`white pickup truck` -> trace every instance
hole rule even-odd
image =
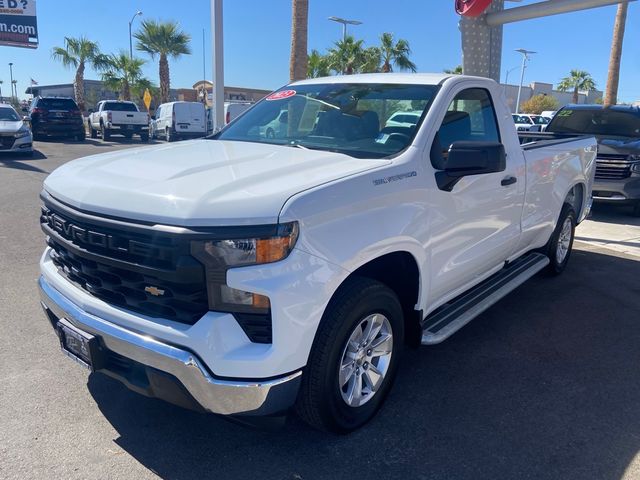
[[[128,139],[132,138],[134,134],[139,136],[143,142],[149,141],[149,126],[150,118],[148,114],[144,112],[139,112],[137,105],[132,102],[124,101],[106,100],[98,103],[96,107],[95,111],[91,110],[87,122],[87,126],[91,138],[97,138],[99,131],[103,141],[108,141],[113,134],[121,135]]]
[[[576,225],[589,213],[597,144],[593,137],[526,139],[522,146],[497,84],[488,79],[454,75],[406,74],[374,74],[313,79],[294,83],[266,97],[212,138],[97,155],[67,163],[51,174],[44,183],[41,223],[48,245],[42,257],[39,283],[46,315],[57,332],[64,352],[87,368],[115,377],[136,391],[181,405],[249,421],[294,409],[311,426],[335,432],[353,431],[374,416],[389,392],[405,346],[441,342],[537,272],[561,273],[569,260]],[[385,126],[385,120],[398,111],[422,111],[417,125]],[[278,138],[266,136],[264,127],[287,109],[288,131]]]

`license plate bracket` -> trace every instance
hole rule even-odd
[[[81,330],[76,327],[67,320],[63,318],[57,323],[57,329],[62,351],[72,359],[90,371],[94,371],[100,368],[101,360],[103,356],[101,350],[97,337]]]

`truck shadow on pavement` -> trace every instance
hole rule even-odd
[[[563,276],[555,278],[535,277],[440,346],[406,350],[400,374],[384,408],[370,424],[348,436],[334,436],[313,431],[292,417],[281,431],[263,431],[239,426],[214,416],[195,413],[134,394],[115,381],[95,373],[87,384],[99,408],[118,433],[116,444],[162,478],[271,479],[362,478],[512,479],[521,478],[550,479],[571,478],[619,480],[626,472],[640,448],[640,385],[638,374],[640,362],[640,261],[613,255],[597,247],[580,246]]]
[[[40,173],[50,173],[47,171],[42,169],[37,166],[27,162],[47,159],[47,156],[39,151],[35,150],[31,156],[27,156],[20,154],[11,154],[5,153],[0,155],[0,168],[8,168],[20,170],[32,171]]]

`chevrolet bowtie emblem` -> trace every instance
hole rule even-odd
[[[153,286],[148,286],[143,290],[148,293],[154,296],[163,296],[165,292],[166,291]]]

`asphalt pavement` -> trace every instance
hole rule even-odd
[[[281,429],[269,432],[236,425],[215,416],[199,414],[132,393],[117,382],[101,374],[90,374],[60,353],[58,341],[40,308],[36,285],[38,261],[45,244],[39,225],[39,194],[45,175],[70,159],[138,144],[88,140],[84,143],[36,142],[39,152],[32,160],[0,155],[0,425],[0,479],[149,479],[399,479],[640,479],[640,256],[611,248],[618,240],[600,237],[624,225],[624,242],[635,248],[640,240],[640,227],[625,209],[597,208],[591,221],[577,235],[590,243],[577,242],[568,270],[559,278],[535,277],[441,345],[406,351],[399,376],[385,407],[369,425],[349,436],[334,436],[312,431],[294,417]]]

